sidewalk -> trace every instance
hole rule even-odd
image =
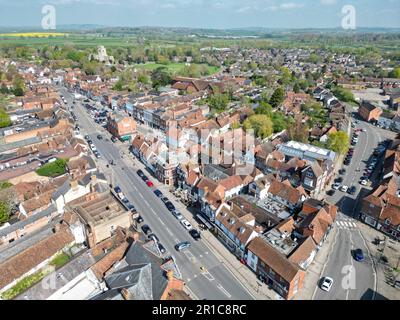
[[[332,247],[336,240],[336,236],[338,232],[338,228],[335,226],[330,233],[322,247],[318,252],[316,256],[313,261],[307,269],[304,281],[303,288],[294,296],[294,300],[312,300],[317,286],[320,279],[324,270],[326,264]]]

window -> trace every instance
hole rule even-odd
[[[269,274],[273,277],[275,277],[275,272],[270,268],[269,270]]]
[[[391,222],[389,218],[385,220],[385,225],[390,225],[390,221]]]

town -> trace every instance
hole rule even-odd
[[[239,46],[233,41],[222,47],[216,39],[212,46],[178,44],[157,49],[139,37],[139,50],[99,44],[88,48],[69,43],[43,46],[10,46],[3,35],[0,50],[0,297],[5,300],[282,300],[351,300],[400,299],[400,59],[399,52],[323,49],[308,47],[267,46],[260,40],[242,40],[245,45]],[[351,277],[348,287],[342,284],[345,277]]]

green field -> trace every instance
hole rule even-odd
[[[151,63],[148,63],[144,64],[137,64],[133,65],[134,68],[148,70],[148,71],[152,71],[160,67],[166,67],[171,74],[179,73],[179,72],[185,68],[186,64],[184,63],[171,63],[165,64]],[[208,67],[207,68],[209,75],[217,73],[219,71],[219,67],[211,66],[204,64],[201,65]],[[196,64],[199,66],[202,64]]]

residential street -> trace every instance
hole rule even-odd
[[[120,186],[125,195],[134,205],[146,223],[160,239],[160,241],[175,258],[186,284],[198,299],[207,299],[224,300],[229,299],[248,300],[253,298],[243,286],[238,282],[230,271],[224,266],[220,262],[204,243],[202,240],[196,242],[173,215],[169,212],[162,202],[153,194],[153,188],[149,188],[136,173],[135,169],[127,158],[131,157],[126,149],[124,158],[121,158],[120,150],[109,139],[108,135],[98,131],[100,127],[92,122],[82,106],[77,105],[75,111],[83,135],[88,134],[92,139],[102,157],[100,161],[104,167],[109,160],[113,160],[116,166],[111,166],[105,173],[114,186]],[[184,241],[190,241],[192,246],[178,253],[173,247],[178,243]],[[71,104],[71,96],[65,89],[61,90]],[[105,139],[99,140],[95,137],[101,133]],[[205,267],[206,271],[201,271],[199,267]]]

